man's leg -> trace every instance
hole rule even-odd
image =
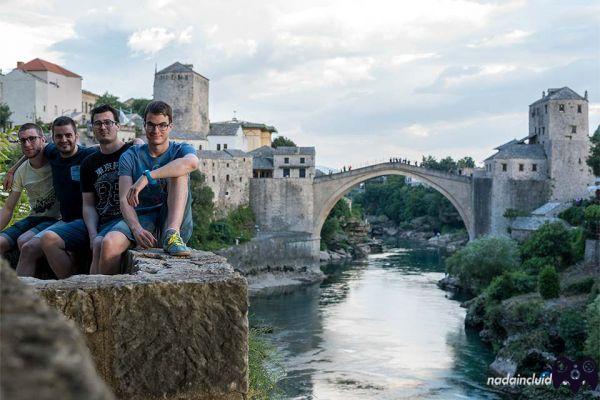
[[[4,255],[7,252],[11,250],[12,246],[12,244],[7,237],[3,236],[0,235],[0,255]]]
[[[46,256],[48,262],[51,268],[58,278],[59,279],[63,279],[72,275],[75,271],[75,266],[74,261],[70,254],[67,251],[65,242],[56,232],[49,230],[42,235],[41,244],[43,252]]]
[[[29,240],[20,246],[20,255],[17,267],[17,274],[20,276],[35,276],[36,274],[37,261],[43,256],[43,252],[40,239],[35,236],[35,232]]]
[[[96,236],[92,244],[92,262],[90,268],[90,274],[99,274],[99,262],[102,244],[102,242],[104,238],[103,236]]]
[[[29,230],[18,237],[17,242],[17,244],[19,251],[23,251],[22,250],[23,245],[33,238],[38,232],[33,230]]]
[[[167,199],[167,215],[165,225],[163,228],[165,233],[168,229],[173,229],[179,232],[180,231],[188,198],[188,174],[177,178],[169,178],[167,189],[168,194]]]
[[[122,256],[130,246],[131,242],[127,236],[121,232],[117,231],[110,231],[104,237],[101,243],[101,248],[98,265],[98,273],[102,274],[111,275],[120,274],[120,265]]]

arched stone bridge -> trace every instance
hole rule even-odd
[[[328,215],[337,202],[353,187],[367,180],[381,176],[390,175],[401,175],[414,178],[434,188],[447,198],[454,206],[460,215],[469,234],[471,240],[478,234],[475,230],[475,222],[472,178],[402,163],[382,163],[314,178],[313,185],[313,234],[319,236],[322,227]]]

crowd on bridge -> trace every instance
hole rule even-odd
[[[404,158],[390,158],[389,161],[389,163],[399,163],[404,164],[417,166],[418,168],[418,162],[416,161],[415,160],[413,165],[412,162],[412,161],[408,159]]]

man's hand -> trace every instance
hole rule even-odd
[[[90,232],[89,235],[90,249],[93,253],[94,245],[94,241],[97,236],[97,232]]]
[[[137,228],[138,229],[133,230],[133,234],[136,241],[138,245],[145,249],[147,248],[156,247],[157,243],[156,238],[152,234],[152,233],[146,230],[141,227]]]
[[[148,185],[148,181],[145,175],[142,175],[130,188],[126,196],[128,204],[133,207],[137,207],[139,204],[138,194]]]
[[[5,191],[9,191],[11,190],[14,177],[15,170],[11,169],[9,169],[6,173],[4,177],[3,183],[3,187]]]

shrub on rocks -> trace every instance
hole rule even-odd
[[[584,347],[585,354],[597,360],[600,360],[600,295],[597,295],[594,301],[588,305],[586,313],[587,327],[588,327],[587,336]]]
[[[547,266],[539,273],[538,288],[539,292],[543,299],[548,299],[555,298],[559,297],[560,291],[560,287],[559,278],[558,274],[553,266]]]
[[[570,310],[565,312],[559,317],[558,330],[560,337],[564,340],[565,346],[565,355],[574,359],[583,355],[584,344],[586,337],[586,322],[578,311]]]
[[[568,266],[580,256],[574,249],[572,242],[572,235],[564,224],[560,222],[555,222],[551,223],[546,223],[531,235],[521,246],[521,253],[525,260],[535,257],[549,257],[555,260],[553,264],[562,269]]]

